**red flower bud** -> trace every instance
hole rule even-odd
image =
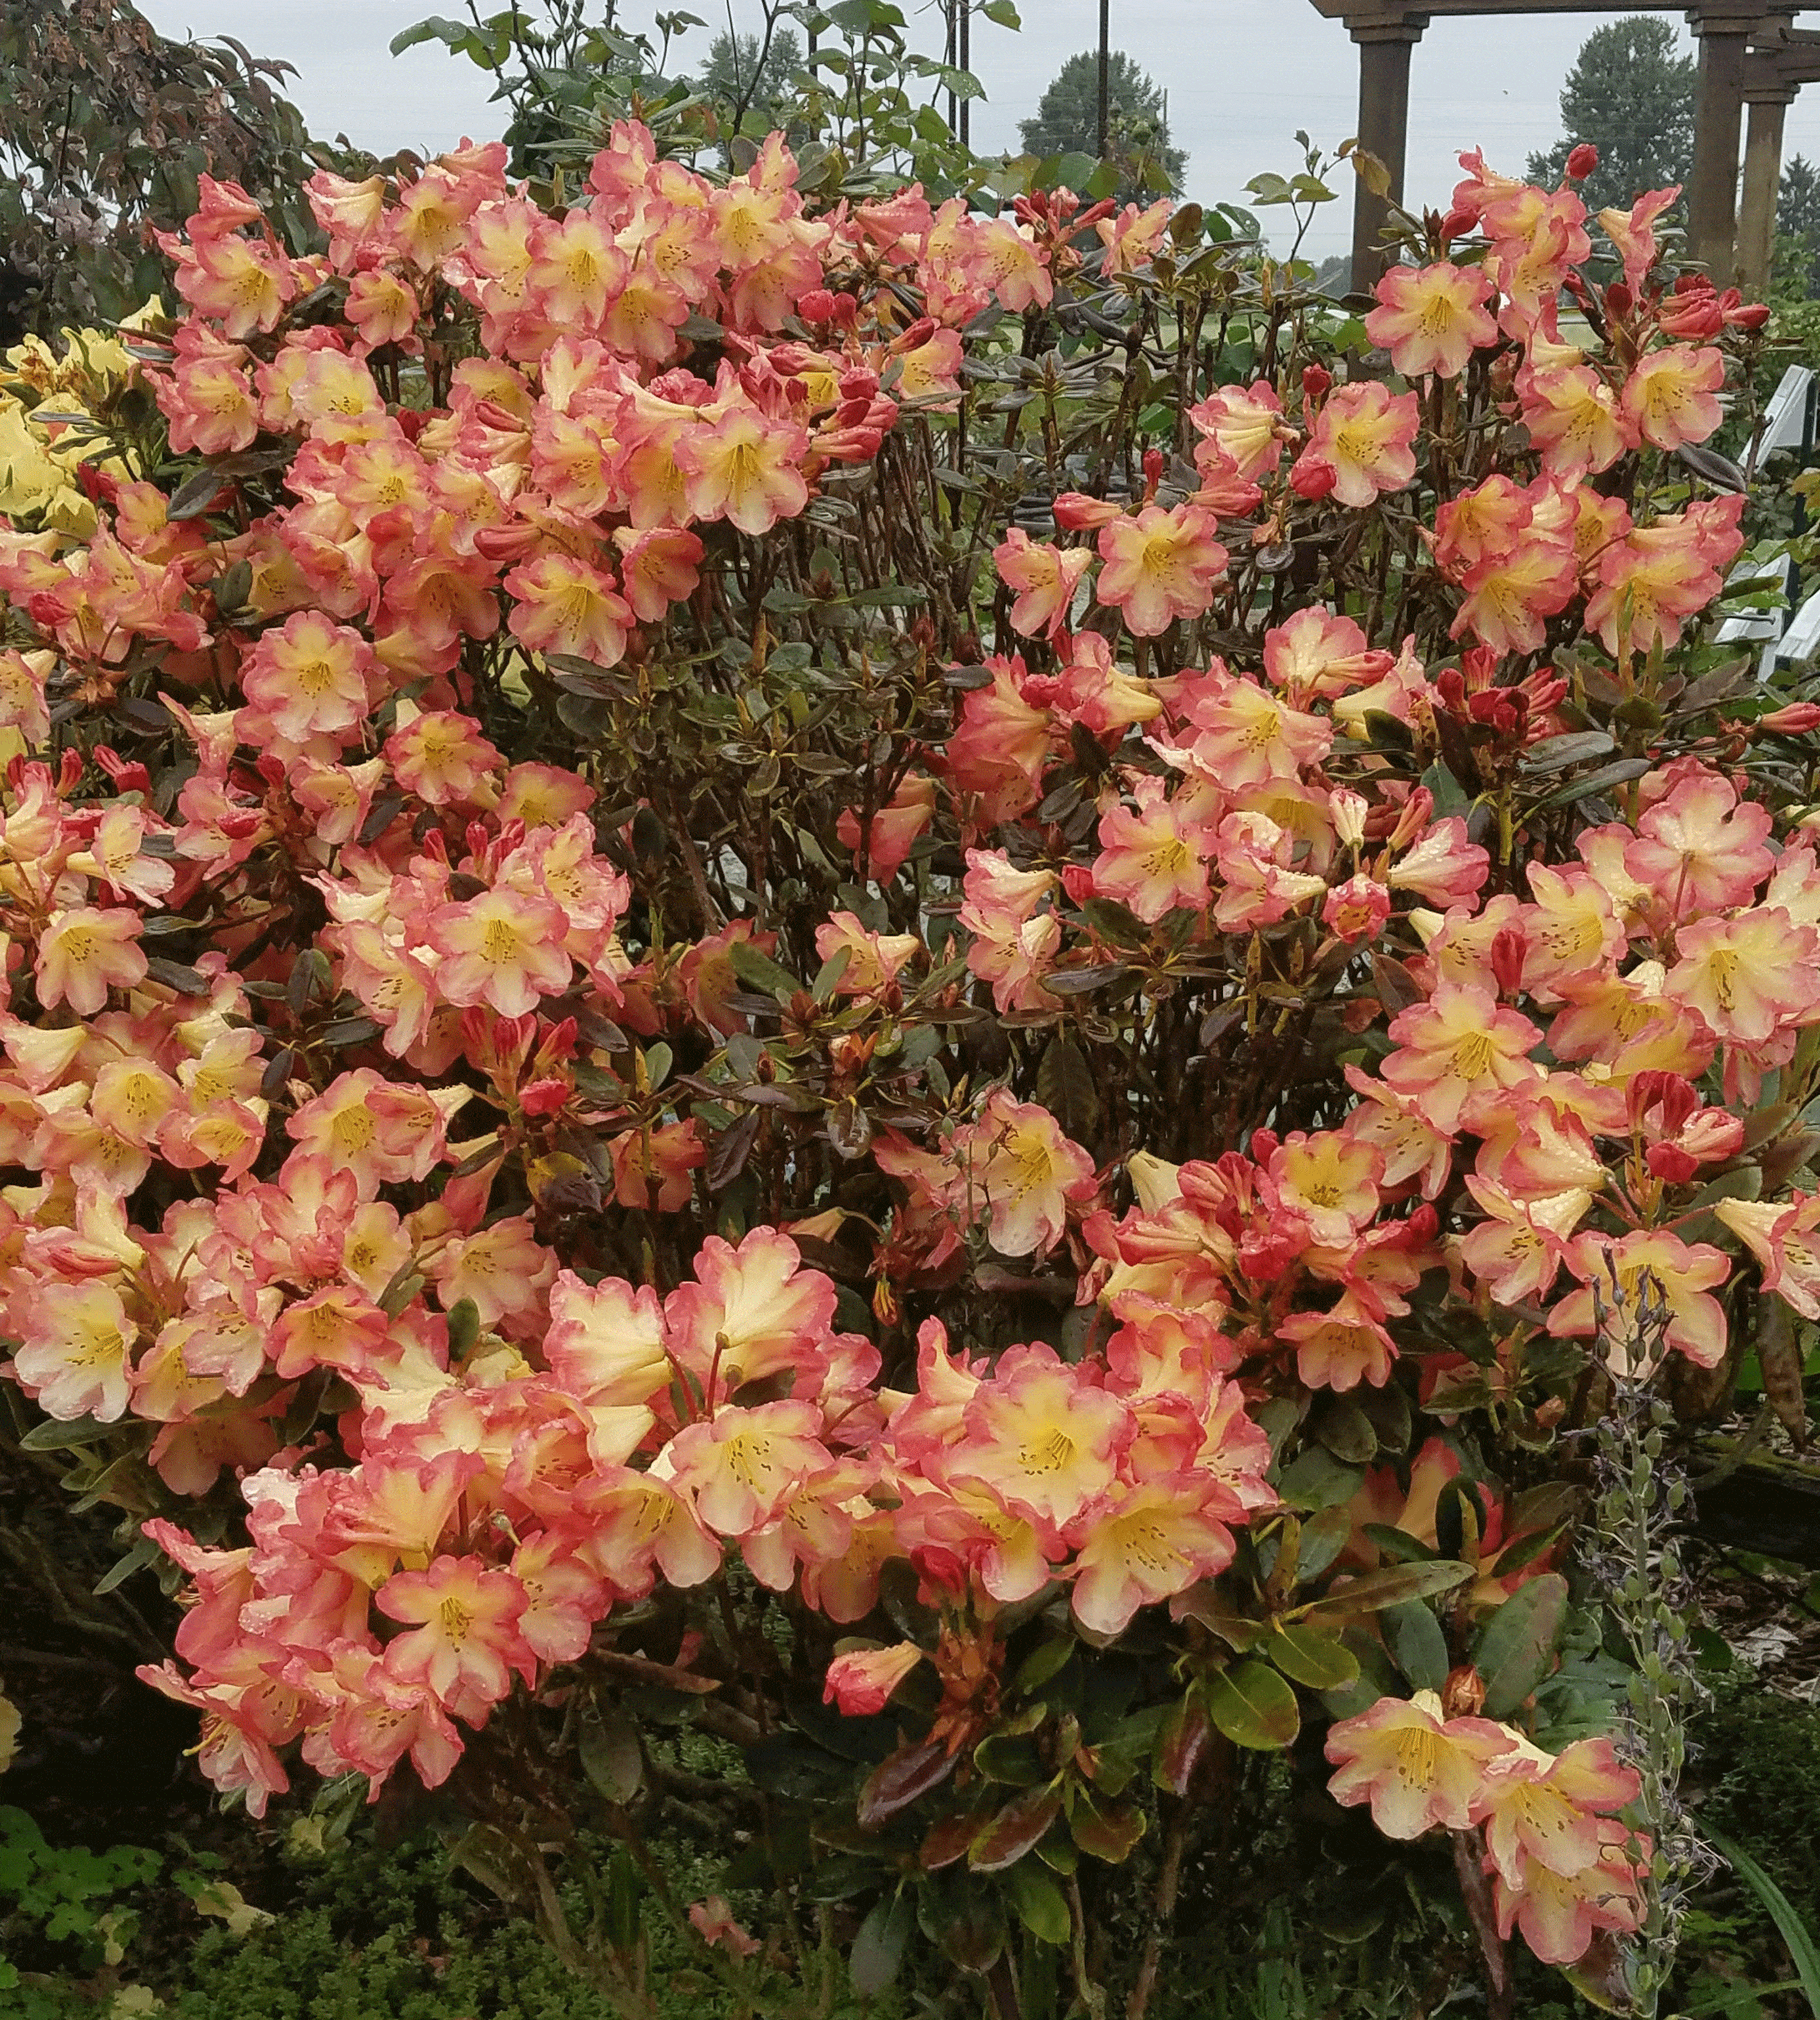
[[[1071,902],[1078,905],[1095,896],[1092,865],[1084,864],[1070,864],[1063,866],[1061,872],[1061,878],[1064,892]]]
[[[1591,143],[1580,143],[1571,150],[1566,161],[1566,173],[1567,179],[1576,181],[1583,181],[1595,171],[1600,161],[1599,149]]]
[[[1311,364],[1304,368],[1302,376],[1302,383],[1305,400],[1311,404],[1318,402],[1325,396],[1334,384],[1332,374],[1319,364]]]
[[[97,745],[93,752],[95,761],[120,793],[150,792],[151,779],[148,767],[141,762],[124,760],[110,746]]]
[[[1052,509],[1058,527],[1066,530],[1078,530],[1099,527],[1123,516],[1123,507],[1078,493],[1069,492],[1058,494],[1054,499]]]
[[[1645,1152],[1645,1162],[1651,1174],[1669,1184],[1683,1184],[1690,1181],[1699,1169],[1699,1160],[1681,1147],[1667,1142],[1651,1145]]]
[[[1820,727],[1820,702],[1797,702],[1787,705],[1759,718],[1756,728],[1786,734],[1804,734]]]
[[[567,1081],[555,1078],[545,1078],[530,1083],[519,1088],[518,1098],[520,1108],[527,1116],[546,1116],[556,1113],[565,1105],[572,1091]]]

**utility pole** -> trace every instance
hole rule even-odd
[[[1110,0],[1099,0],[1097,104],[1097,149],[1099,158],[1104,161],[1110,155],[1109,45],[1110,30],[1109,24]]]
[[[959,0],[959,33],[958,61],[960,69],[970,71],[970,20],[973,0]],[[963,146],[970,146],[970,99],[964,97],[960,100],[959,137]]]

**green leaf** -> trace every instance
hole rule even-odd
[[[17,1441],[22,1451],[51,1451],[78,1449],[101,1441],[123,1428],[118,1422],[103,1423],[87,1416],[67,1421],[48,1420],[33,1427]]]
[[[1316,1511],[1350,1501],[1363,1480],[1363,1469],[1341,1462],[1318,1445],[1310,1445],[1282,1470],[1277,1484],[1282,1498],[1294,1507]]]
[[[1352,1513],[1344,1504],[1336,1504],[1318,1513],[1302,1525],[1297,1569],[1298,1581],[1309,1583],[1330,1569],[1351,1539]]]
[[[837,948],[822,964],[813,982],[811,993],[817,1005],[825,1005],[831,1000],[851,961],[853,949],[849,945]]]
[[[1385,1641],[1400,1670],[1415,1689],[1440,1691],[1446,1683],[1449,1666],[1447,1640],[1440,1624],[1425,1602],[1412,1599],[1383,1609],[1383,1624]]]
[[[642,1927],[641,1904],[648,1886],[629,1851],[623,1846],[615,1851],[609,1869],[607,1887],[607,1931],[610,1945],[624,1956],[635,1950]]]
[[[1021,28],[1022,22],[1013,0],[981,0],[976,11],[981,16],[1001,26],[1014,30]]]
[[[973,1753],[974,1765],[988,1780],[1009,1786],[1030,1787],[1044,1779],[1044,1762],[1033,1740],[1025,1736],[999,1733],[989,1735],[977,1744]]]
[[[1423,774],[1420,782],[1429,791],[1433,799],[1433,811],[1436,819],[1465,813],[1473,803],[1470,798],[1445,762],[1437,758]]]
[[[1054,1880],[1034,1865],[1022,1864],[1011,1870],[1007,1876],[1007,1888],[1019,1918],[1039,1941],[1054,1945],[1066,1945],[1071,1933],[1071,1918],[1066,1898]]]
[[[128,1552],[116,1562],[92,1588],[97,1596],[112,1591],[140,1569],[156,1561],[163,1554],[160,1546],[148,1538],[141,1537]]]
[[[1342,1688],[1356,1681],[1360,1672],[1359,1662],[1335,1632],[1304,1626],[1290,1626],[1280,1628],[1262,1648],[1261,1653],[1293,1680],[1317,1691]]]
[[[1357,1401],[1349,1397],[1334,1397],[1317,1412],[1310,1426],[1310,1433],[1318,1445],[1344,1463],[1367,1464],[1377,1455],[1377,1436],[1370,1420]]]
[[[1492,1615],[1474,1645],[1471,1660],[1485,1687],[1485,1717],[1505,1720],[1514,1715],[1543,1678],[1553,1670],[1566,1613],[1569,1595],[1566,1579],[1551,1572],[1525,1583]]]
[[[911,1897],[901,1892],[880,1899],[867,1915],[855,1937],[849,1957],[849,1970],[855,1991],[863,1998],[872,1998],[884,1991],[896,1979],[916,1917]]]
[[[1297,1609],[1292,1618],[1343,1616],[1376,1611],[1412,1599],[1429,1597],[1449,1590],[1473,1577],[1472,1566],[1440,1560],[1394,1566],[1359,1577],[1348,1584]]]
[[[453,52],[469,39],[473,31],[469,24],[455,22],[446,18],[431,16],[400,32],[389,43],[389,51],[395,58],[409,48],[432,41],[441,41]]]
[[[1769,1874],[1736,1843],[1719,1831],[1701,1823],[1701,1832],[1734,1868],[1761,1901],[1787,1946],[1814,2020],[1820,2020],[1820,1948],[1802,1917]]]
[[[1562,803],[1604,794],[1610,788],[1639,777],[1651,768],[1650,759],[1638,758],[1619,759],[1565,783],[1538,799],[1527,811],[1531,815]]]
[[[481,1328],[477,1306],[472,1298],[465,1297],[457,1299],[447,1313],[448,1347],[452,1358],[464,1358],[477,1341]]]
[[[1237,1745],[1256,1750],[1278,1750],[1293,1743],[1300,1729],[1300,1713],[1293,1689],[1274,1668],[1254,1658],[1209,1675],[1203,1686],[1209,1715],[1222,1733]]]
[[[1016,1672],[1016,1688],[1022,1693],[1033,1695],[1041,1691],[1070,1661],[1078,1644],[1071,1636],[1060,1636],[1043,1642],[1022,1661]]]
[[[728,957],[737,977],[747,986],[770,994],[783,1003],[801,990],[802,984],[750,941],[735,940],[728,949]]]
[[[584,1720],[580,1727],[577,1750],[587,1781],[608,1803],[624,1804],[637,1793],[644,1780],[644,1763],[636,1728],[624,1717],[609,1716]]]

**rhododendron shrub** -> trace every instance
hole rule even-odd
[[[420,1779],[474,1823],[466,1855],[532,1907],[567,1958],[633,2010],[648,1829],[673,1798],[717,1798],[677,1754],[679,1724],[741,1748],[748,1778],[724,1791],[778,1912],[755,1937],[713,1900],[649,1900],[748,2000],[814,1996],[813,1924],[875,1990],[908,1942],[981,1977],[1002,2020],[1056,1945],[1091,2007],[1118,1978],[1140,2014],[1197,1887],[1217,1904],[1261,1853],[1259,1753],[1292,1750],[1300,1818],[1352,1860],[1444,1833],[1463,1885],[1432,1957],[1511,2010],[1511,1945],[1614,1981],[1660,1880],[1576,1535],[1586,1506],[1572,1445],[1623,1380],[1662,1384],[1690,1421],[1718,1406],[1748,1339],[1773,1356],[1820,1310],[1807,1104],[1820,1068],[1820,874],[1804,801],[1809,717],[1703,641],[1701,619],[1741,547],[1741,504],[1690,465],[1752,312],[1659,270],[1647,197],[1627,217],[1498,177],[1478,159],[1358,334],[1228,223],[1032,190],[996,217],[907,187],[814,209],[780,136],[713,181],[622,122],[560,208],[507,181],[502,148],[468,145],[410,175],[308,185],[327,252],[292,258],[242,190],[215,183],[169,253],[180,314],[132,333],[134,385],[95,391],[92,453],[65,462],[92,514],[21,512],[4,530],[1,1315],[32,1450],[59,1451],[186,1599],[172,1658],[147,1680],[200,1713],[203,1770],[256,1814],[311,1775]],[[1095,1932],[1138,1900],[1148,1942],[1121,1965]],[[569,1925],[552,1869],[596,1889],[592,1933]],[[1316,1864],[1299,1821],[1278,1872],[1300,1887]]]

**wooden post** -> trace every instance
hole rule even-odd
[[[1748,85],[1749,120],[1742,201],[1739,222],[1736,274],[1737,283],[1749,300],[1761,299],[1767,292],[1771,274],[1786,109],[1798,95],[1798,85],[1783,82],[1778,75],[1773,81]]]
[[[1692,259],[1704,265],[1717,285],[1729,284],[1735,262],[1737,183],[1749,38],[1764,19],[1761,10],[1741,14],[1735,6],[1702,8],[1689,17],[1700,42],[1694,161],[1688,191],[1688,250]]]
[[[1360,92],[1357,136],[1359,145],[1383,162],[1390,177],[1388,197],[1375,197],[1361,181],[1356,184],[1351,275],[1354,292],[1369,293],[1389,263],[1377,246],[1378,237],[1387,222],[1391,202],[1400,202],[1404,189],[1412,51],[1427,25],[1426,14],[1408,14],[1387,18],[1383,16],[1347,17],[1347,26],[1359,49]]]

